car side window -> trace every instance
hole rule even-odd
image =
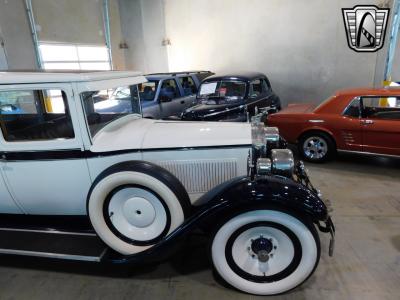
[[[358,98],[355,99],[354,98],[345,110],[343,114],[345,116],[354,117],[358,118],[360,115],[360,99]]]
[[[160,95],[160,97],[165,97],[169,99],[174,99],[180,97],[181,97],[181,95],[179,89],[175,80],[173,79],[166,79],[168,80],[164,80],[161,86]]]
[[[265,79],[262,79],[263,91],[263,93],[268,93],[266,92],[270,91],[271,87],[269,81]]]
[[[400,120],[400,96],[389,97],[385,96],[378,96],[374,97],[362,97],[362,114],[363,118]]]
[[[64,91],[53,89],[46,90],[0,91],[0,125],[5,141],[38,141],[58,139],[70,139],[74,138],[74,134],[72,122],[68,108],[66,95]]]
[[[184,77],[180,77],[179,79],[184,92],[185,97],[186,96],[193,95],[197,93],[197,88],[195,82],[194,82],[192,77],[188,76]]]
[[[263,92],[263,88],[262,81],[261,79],[255,79],[257,80],[253,80],[250,84],[250,92],[249,97],[252,98],[256,98],[260,96]]]
[[[140,100],[145,101],[153,101],[156,95],[157,88],[158,84],[158,81],[150,81],[143,83],[139,84],[139,90]]]

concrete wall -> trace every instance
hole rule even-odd
[[[146,73],[153,72],[159,72],[168,71],[168,65],[167,48],[161,44],[165,36],[164,9],[162,0],[119,0],[121,23],[123,36],[129,48],[125,50],[126,67],[129,69],[139,70]]]
[[[218,72],[233,72],[243,70],[263,71],[270,78],[272,85],[284,103],[309,101],[319,103],[338,89],[349,87],[371,85],[377,80],[382,80],[382,74],[375,74],[376,62],[381,54],[373,53],[357,53],[349,49],[347,44],[341,9],[359,4],[358,0],[323,1],[319,0],[250,0],[246,1],[238,0],[165,0],[166,32],[172,43],[168,50],[169,56],[169,67],[171,71],[190,69],[208,69]],[[361,3],[382,6],[382,1],[365,0]],[[377,52],[386,55],[385,48]]]
[[[4,42],[4,49],[7,57],[7,61],[9,69],[32,69],[36,68],[36,64],[33,44],[23,0],[0,0],[0,37]]]

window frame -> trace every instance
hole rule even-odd
[[[256,99],[260,97],[261,97],[267,93],[263,93],[263,80],[265,79],[261,78],[256,78],[252,80],[249,83],[249,97],[247,98],[252,99]],[[260,82],[261,89],[261,93],[258,95],[254,97],[251,96],[251,94],[253,90],[253,82],[257,81],[258,79]]]
[[[364,109],[365,109],[364,105],[363,98],[386,98],[395,97],[399,99],[400,99],[400,95],[389,95],[391,96],[385,95],[364,95],[362,96],[358,96],[358,97],[360,100],[360,118],[366,119],[370,119],[378,121],[378,120],[385,121],[400,121],[400,119],[391,119],[379,118],[369,117],[365,116],[365,112]]]
[[[82,144],[81,134],[74,98],[74,96],[71,84],[65,83],[60,84],[28,84],[6,85],[0,85],[0,91],[15,91],[38,90],[61,90],[66,94],[68,108],[74,133],[74,138],[63,139],[59,138],[48,140],[38,140],[34,141],[30,140],[8,141],[4,138],[3,131],[0,129],[0,146],[2,151],[32,151],[49,150],[82,149],[83,145]]]
[[[178,77],[180,86],[181,87],[183,92],[183,96],[180,97],[186,97],[193,96],[197,95],[198,91],[198,87],[197,87],[195,79],[190,75],[186,75],[184,76],[180,76]],[[185,94],[185,90],[183,84],[183,78],[188,78],[192,81],[193,85],[196,90],[197,91],[188,95]]]
[[[352,98],[346,106],[343,111],[341,115],[347,117],[358,118],[359,120],[362,116],[362,110],[361,97],[359,96]],[[352,106],[353,102],[355,102],[358,101],[359,103],[358,107],[359,109],[359,115],[358,117],[354,117],[352,116],[346,115],[346,111]],[[328,99],[330,99],[329,97]]]
[[[126,118],[132,116],[138,116],[143,117],[143,113],[140,96],[139,93],[138,84],[132,84],[128,86],[131,92],[131,90],[132,86],[136,86],[137,96],[139,103],[138,107],[139,107],[140,112],[138,113],[133,113],[127,114],[119,118],[113,120],[107,123],[97,132],[93,135],[91,131],[86,112],[85,106],[82,98],[82,94],[86,92],[94,92],[92,91],[82,91],[76,96],[80,99],[79,100],[81,111],[81,115],[86,128],[85,131],[89,140],[91,146],[93,144],[93,140],[98,132],[100,131],[111,124],[111,123],[116,122],[121,119]],[[105,88],[108,89],[116,89],[121,87],[114,87],[112,88]]]
[[[175,82],[176,90],[179,94],[175,98],[171,98],[171,101],[176,100],[174,99],[183,98],[180,84],[176,78],[165,78],[167,79],[162,79],[160,87],[158,98],[161,94],[161,91],[163,87],[164,82],[168,81],[172,81],[171,80]]]

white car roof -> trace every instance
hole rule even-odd
[[[83,71],[31,71],[27,72],[23,71],[7,71],[5,72],[0,72],[0,85],[5,84],[18,84],[41,83],[50,83],[73,82],[89,82],[105,80],[113,80],[117,79],[137,77],[135,81],[140,82],[145,82],[147,81],[141,72],[131,71],[91,71],[87,72]]]

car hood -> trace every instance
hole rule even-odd
[[[182,116],[185,119],[191,119],[212,117],[215,114],[236,108],[240,108],[240,107],[245,104],[241,101],[240,101],[229,104],[225,103],[221,104],[215,103],[217,104],[199,104],[191,107],[185,110]]]
[[[307,103],[301,103],[297,104],[290,104],[285,108],[281,110],[278,114],[293,113],[306,113],[311,112],[315,109],[316,105],[315,104]]]
[[[216,146],[251,145],[251,126],[247,123],[204,122],[198,122],[166,121],[135,118],[129,116],[111,123],[98,132],[93,139],[93,143],[90,150],[93,152],[101,152],[125,150],[157,149],[174,148],[182,148],[201,147]]]

